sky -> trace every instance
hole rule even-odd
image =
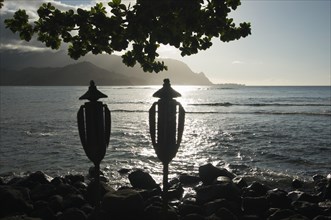
[[[241,0],[242,4],[234,11],[230,15],[238,25],[242,21],[251,22],[252,34],[245,38],[235,41],[224,43],[217,39],[213,39],[213,46],[207,50],[191,56],[181,57],[180,52],[173,47],[162,45],[159,49],[160,58],[171,58],[183,61],[195,72],[203,72],[214,83],[237,83],[249,85],[331,85],[331,23],[331,0]],[[5,0],[4,6],[0,11],[1,16],[6,17],[19,8],[25,8],[34,17],[36,9],[45,0]],[[16,36],[8,34],[1,35],[0,50],[11,48],[40,51],[44,50],[41,45],[36,42],[24,43],[18,40]],[[49,0],[61,9],[80,7],[91,7],[98,0]],[[136,1],[121,0],[126,3]],[[0,29],[4,29],[2,23]]]

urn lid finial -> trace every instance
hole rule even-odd
[[[105,98],[108,96],[104,94],[97,89],[95,84],[93,80],[92,81],[91,79],[90,84],[88,91],[83,95],[79,98],[81,100],[86,99],[90,101],[96,101],[100,98]]]
[[[171,98],[181,97],[181,94],[175,90],[171,87],[170,81],[167,77],[165,80],[164,78],[164,83],[162,88],[157,91],[153,94],[153,97],[157,97],[163,99],[173,99]]]

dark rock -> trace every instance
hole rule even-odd
[[[181,199],[184,192],[184,190],[181,184],[180,183],[172,185],[170,189],[168,191],[168,199],[170,200]]]
[[[242,208],[245,214],[251,214],[261,216],[265,215],[263,214],[268,211],[269,207],[268,203],[267,198],[262,196],[263,197],[247,197],[243,198],[242,203]]]
[[[32,217],[35,217],[47,220],[55,220],[56,218],[54,212],[48,207],[41,207],[43,208],[35,209],[34,210],[34,211],[30,213],[31,218]]]
[[[297,201],[302,194],[304,194],[304,192],[296,190],[297,191],[293,191],[289,192],[287,196],[289,197],[287,198],[289,198],[293,201]]]
[[[200,179],[198,176],[194,176],[185,174],[181,174],[179,177],[180,182],[184,185],[189,186],[195,185],[199,183]]]
[[[253,183],[246,188],[245,187],[245,192],[243,193],[245,193],[249,192],[249,196],[248,194],[244,194],[244,196],[254,197],[258,197],[265,196],[268,190],[271,190],[268,187],[261,183],[257,182],[253,182]]]
[[[67,175],[64,177],[67,182],[71,184],[73,184],[79,181],[80,182],[84,182],[84,176],[82,175],[76,174],[78,175],[69,174],[71,175]]]
[[[316,216],[313,220],[331,220],[331,216],[330,216],[318,215],[320,216]]]
[[[277,208],[284,208],[282,209],[290,208],[292,200],[291,202],[291,200],[288,196],[287,198],[287,192],[276,188],[277,189],[269,190],[267,193],[267,199],[269,203],[270,207]]]
[[[178,220],[179,218],[179,217],[176,212],[172,207],[168,207],[168,209],[166,213],[164,211],[161,204],[151,204],[144,209],[144,219],[153,220],[159,219],[172,220]],[[136,219],[138,219],[137,217]]]
[[[91,181],[88,186],[87,188],[86,197],[87,200],[90,204],[95,205],[97,200],[97,196],[98,192],[101,200],[105,194],[109,192],[114,192],[115,190],[106,183],[104,182],[100,182],[99,187],[98,189],[97,184],[95,181]]]
[[[83,204],[85,205],[81,206],[80,210],[81,210],[87,215],[89,215],[93,212],[94,208],[89,204]]]
[[[56,186],[56,194],[63,196],[63,197],[69,194],[78,194],[79,192],[80,191],[73,186],[69,184],[65,183],[61,183],[57,185]]]
[[[78,181],[73,184],[73,185],[81,194],[85,194],[87,190],[88,185],[84,182],[82,182]]]
[[[48,206],[52,209],[54,213],[56,213],[63,210],[63,197],[59,195],[55,195],[51,196],[48,200]]]
[[[240,206],[241,204],[236,203],[232,201],[232,202],[228,200],[224,199],[218,199],[204,204],[203,207],[203,209],[206,215],[211,215],[221,208],[224,208],[234,213],[240,213],[241,211]]]
[[[208,220],[223,220],[221,218],[214,214],[211,215],[206,217],[205,219]]]
[[[202,215],[194,213],[187,215],[180,219],[185,220],[205,220],[205,217]]]
[[[126,174],[131,171],[129,170],[131,169],[123,168],[117,171],[121,174],[121,175]]]
[[[3,218],[0,219],[2,220],[42,220],[41,218],[29,217],[26,215],[15,215],[13,216],[7,216]]]
[[[61,184],[65,183],[65,180],[61,177],[55,177],[51,180],[51,184],[55,185],[53,186],[59,186],[57,185]]]
[[[77,208],[69,208],[71,209],[67,209],[59,218],[59,220],[85,220],[87,219],[87,215],[84,212]]]
[[[48,200],[49,197],[56,194],[56,187],[54,185],[50,184],[40,184],[42,185],[38,185],[32,189],[30,194],[33,201],[42,200]]]
[[[233,220],[237,220],[238,218],[237,216],[227,209],[225,208],[222,208],[218,209],[215,213],[215,215],[219,217],[220,219]]]
[[[0,196],[1,200],[0,207],[0,217],[6,216],[6,215],[14,213],[26,213],[32,210],[33,208],[32,204],[29,202],[28,191],[26,188],[22,188],[9,186],[0,186]]]
[[[292,210],[288,209],[280,209],[278,210],[271,215],[269,216],[268,220],[276,220],[289,218],[291,216],[298,214],[298,213]]]
[[[299,195],[297,199],[297,201],[306,201],[312,203],[317,203],[321,201],[321,199],[317,196],[306,193],[303,193]]]
[[[235,184],[231,183],[227,183],[223,184],[218,184],[206,186],[197,187],[196,190],[196,200],[198,204],[204,204],[204,203],[212,201],[216,199],[227,199],[232,201],[236,201],[240,200],[240,190]]]
[[[293,183],[291,184],[294,189],[298,189],[303,187],[303,182],[297,179],[295,179],[291,182]]]
[[[157,188],[158,186],[155,181],[150,175],[150,174],[141,170],[137,170],[132,172],[131,172],[128,177],[131,184],[134,188],[143,189],[150,189]]]
[[[242,178],[240,177],[236,177],[232,180],[233,182],[234,183],[241,189],[248,186],[247,182]]]
[[[134,215],[138,215],[142,213],[144,209],[143,203],[143,199],[139,193],[135,190],[131,189],[124,189],[122,190],[115,191],[113,192],[109,192],[104,195],[102,202],[102,209],[109,213],[117,215],[119,214],[123,215],[133,213]]]
[[[326,177],[322,175],[317,174],[313,176],[313,179],[315,183],[326,180]]]
[[[52,178],[47,175],[44,173],[40,171],[35,171],[37,172],[32,173],[28,176],[28,180],[34,182],[41,184],[49,184]]]
[[[178,209],[180,216],[184,216],[195,213],[196,214],[200,214],[201,216],[204,212],[204,211],[201,206],[190,204],[187,204],[183,203],[178,206]]]
[[[214,180],[215,181],[217,177],[221,176],[225,176],[231,178],[229,179],[233,179],[236,176],[224,168],[218,168],[209,163],[205,165],[199,167],[199,176],[202,182],[207,185],[212,184]]]
[[[82,195],[78,194],[69,194],[64,198],[63,203],[64,209],[71,208],[80,208],[82,206],[87,203],[87,202]]]
[[[323,214],[321,209],[317,204],[304,201],[296,201],[291,203],[294,208],[294,210],[300,214],[305,216],[311,219],[319,215]]]

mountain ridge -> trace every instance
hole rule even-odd
[[[188,65],[180,61],[172,59],[162,59],[168,67],[168,71],[163,71],[159,73],[154,73],[144,72],[138,65],[132,68],[124,65],[120,57],[116,55],[108,55],[104,54],[98,55],[87,55],[77,61],[73,60],[61,51],[57,52],[31,53],[25,53],[17,54],[13,53],[6,56],[0,55],[0,85],[63,85],[67,86],[72,85],[86,85],[92,78],[99,85],[153,85],[162,84],[164,78],[169,78],[172,84],[183,85],[212,85],[213,83],[202,73],[195,73],[190,69]]]

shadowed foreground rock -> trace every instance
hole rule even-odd
[[[8,181],[0,180],[0,220],[7,220],[110,220],[127,220],[139,219],[154,220],[158,219],[177,220],[219,220],[226,219],[230,220],[263,219],[275,220],[282,219],[309,219],[318,220],[331,219],[331,197],[330,193],[331,181],[331,175],[325,176],[317,175],[313,177],[313,187],[305,191],[298,189],[302,184],[297,182],[293,187],[294,191],[287,191],[277,188],[270,188],[262,183],[256,182],[247,183],[244,177],[237,177],[227,170],[218,168],[208,164],[199,168],[199,176],[192,176],[183,174],[169,182],[170,186],[169,192],[171,196],[168,213],[162,212],[162,200],[160,187],[147,172],[139,170],[133,171],[128,174],[132,187],[121,187],[115,191],[107,182],[101,182],[101,192],[103,199],[99,210],[94,208],[94,182],[79,175],[70,175],[52,178],[39,171],[24,177],[15,177]],[[183,197],[183,186],[189,186],[193,189]]]

